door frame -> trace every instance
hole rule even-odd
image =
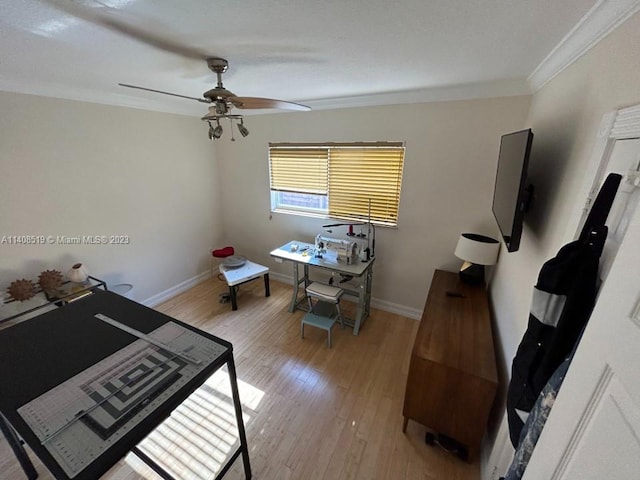
[[[568,232],[572,232],[573,239],[577,239],[581,231],[583,224],[602,183],[607,166],[616,141],[629,139],[640,138],[640,104],[610,112],[603,115],[597,135],[596,140],[578,198],[585,198],[584,203],[578,203],[569,219],[569,227]]]

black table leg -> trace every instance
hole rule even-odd
[[[264,275],[265,293],[265,297],[269,297],[270,295],[270,291],[269,274],[267,273],[265,274]]]
[[[230,293],[230,297],[232,305],[232,310],[234,310],[234,311],[238,309],[237,304],[237,298],[236,287],[234,286],[230,286],[229,289]]]
[[[148,456],[141,450],[137,447],[135,447],[130,451],[133,453],[141,460],[147,465],[155,472],[164,480],[174,480],[176,479],[167,472],[151,458]]]
[[[246,480],[250,480],[252,475],[249,457],[249,453],[243,419],[242,412],[237,383],[237,376],[233,357],[231,356],[227,363],[230,379],[233,400],[237,422],[240,444],[240,449],[242,453],[243,462]]]
[[[8,422],[2,414],[0,414],[0,428],[12,449],[22,468],[29,480],[34,480],[38,478],[38,474],[27,454],[18,436],[11,425]]]

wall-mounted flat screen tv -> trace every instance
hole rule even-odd
[[[495,184],[492,209],[508,252],[518,251],[522,231],[524,215],[528,208],[533,196],[533,186],[527,183],[527,171],[533,136],[531,129],[527,129],[503,135],[501,140]]]

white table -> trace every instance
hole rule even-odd
[[[278,261],[288,260],[292,262],[294,271],[292,300],[288,312],[292,312],[297,308],[306,309],[306,294],[299,300],[298,295],[303,283],[302,291],[305,292],[305,288],[310,285],[311,281],[309,277],[309,266],[320,268],[361,279],[357,290],[349,289],[340,284],[346,295],[357,297],[357,308],[354,320],[345,318],[345,324],[353,327],[353,334],[358,335],[361,325],[369,315],[371,298],[372,276],[372,269],[375,258],[365,261],[357,260],[351,264],[337,260],[336,254],[324,254],[322,258],[315,258],[314,253],[314,244],[298,241],[292,241],[270,252],[270,255]],[[299,265],[303,265],[303,276],[299,278]],[[291,249],[294,244],[298,248]]]
[[[262,277],[264,278],[265,292],[265,297],[270,297],[269,276],[269,268],[247,260],[242,266],[233,268],[220,264],[219,268],[220,272],[224,277],[229,289],[232,306],[232,310],[237,310],[237,286]]]

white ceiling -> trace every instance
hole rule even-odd
[[[309,104],[313,109],[531,93],[531,75],[574,27],[605,0],[367,0],[31,0],[0,0],[0,90],[28,93],[202,116],[207,106],[193,101],[119,87],[121,82],[197,97],[216,83],[204,60],[190,58],[150,45],[154,42],[171,47],[181,47],[196,55],[228,58],[231,66],[223,78],[225,86],[239,96],[266,97]],[[112,29],[104,26],[104,19],[112,20]],[[128,32],[117,31],[116,24]]]

